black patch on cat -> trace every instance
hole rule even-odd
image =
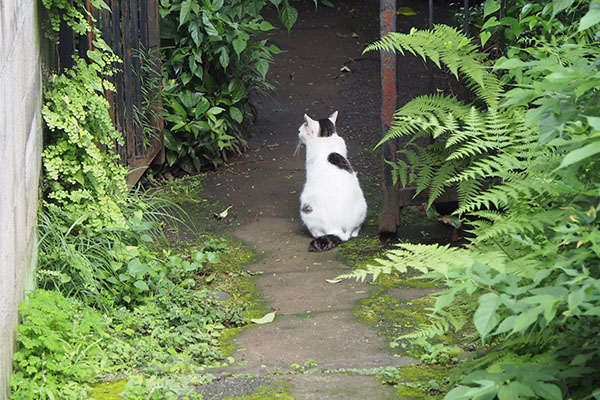
[[[309,204],[304,204],[301,209],[302,213],[308,214],[312,213],[313,209],[312,208]]]
[[[333,152],[329,154],[327,159],[329,163],[333,164],[339,168],[348,172],[352,174],[353,170],[350,163],[349,162],[345,157],[340,154],[336,152]]]
[[[335,126],[327,117],[326,119],[322,119],[318,120],[320,127],[319,137],[327,137],[332,136],[336,131]]]
[[[339,245],[342,241],[338,236],[330,234],[321,236],[312,240],[309,245],[309,252],[322,252],[327,251],[334,248]]]

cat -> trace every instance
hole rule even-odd
[[[300,215],[303,222],[314,238],[309,244],[309,251],[318,252],[330,250],[345,241],[357,236],[367,214],[367,205],[356,174],[347,158],[347,150],[345,142],[337,133],[335,123],[339,112],[335,112],[325,119],[315,120],[304,114],[304,123],[300,126],[298,134],[301,145],[306,146],[306,181],[300,197]]]

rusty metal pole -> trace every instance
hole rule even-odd
[[[383,146],[383,177],[382,181],[383,197],[383,208],[379,218],[379,233],[395,234],[399,223],[399,216],[398,193],[397,189],[393,183],[392,170],[386,161],[395,161],[398,147],[397,143],[394,139],[393,141],[386,141]],[[396,65],[396,55],[390,52],[380,51],[381,73],[381,89],[382,93],[381,122],[382,135],[386,135],[392,123],[394,113],[397,107],[397,88]],[[383,38],[387,33],[396,31],[396,0],[380,0],[380,34]]]
[[[469,12],[469,2],[468,0],[464,0],[464,16],[463,27],[464,33],[467,37],[469,34],[469,17],[470,19]]]

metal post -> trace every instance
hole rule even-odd
[[[383,146],[383,179],[382,183],[383,195],[383,209],[379,219],[379,233],[396,233],[399,221],[398,193],[393,183],[392,170],[386,161],[393,161],[396,159],[397,145],[397,141],[386,141]],[[392,123],[394,113],[397,106],[396,55],[390,52],[380,51],[381,71],[381,84],[382,96],[381,119],[382,136],[386,135]],[[383,38],[387,33],[396,31],[396,0],[380,0],[380,34]]]
[[[463,27],[464,33],[467,37],[469,34],[469,2],[468,0],[464,0],[464,23]]]
[[[432,60],[428,59],[427,63],[429,71],[429,89],[430,93],[435,93],[434,79],[433,72],[433,65]],[[433,0],[429,0],[429,24],[428,29],[431,30],[433,29]]]

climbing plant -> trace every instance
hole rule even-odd
[[[451,322],[464,320],[453,314],[465,311],[454,305],[457,296],[470,296],[477,305],[474,313],[468,314],[484,355],[467,359],[454,374],[454,386],[445,399],[600,398],[600,329],[600,201],[600,167],[597,156],[600,151],[600,64],[600,3],[596,1],[553,1],[544,2],[547,10],[537,13],[527,34],[514,39],[503,58],[488,61],[469,39],[448,26],[437,26],[431,31],[415,31],[408,34],[393,33],[368,48],[412,53],[447,66],[451,72],[464,80],[478,97],[472,105],[440,95],[427,95],[411,100],[395,114],[394,125],[383,141],[404,135],[412,136],[403,152],[407,159],[394,165],[401,184],[416,184],[419,191],[430,188],[429,206],[449,185],[457,185],[459,194],[457,216],[470,226],[467,246],[455,247],[401,243],[377,264],[349,275],[361,279],[414,268],[429,277],[443,281],[448,288],[437,295],[431,325],[417,334],[421,341],[460,328]],[[428,136],[434,139],[433,145],[419,148],[414,140]],[[555,21],[577,16],[575,22],[567,25]],[[488,17],[498,2],[487,0]]]

